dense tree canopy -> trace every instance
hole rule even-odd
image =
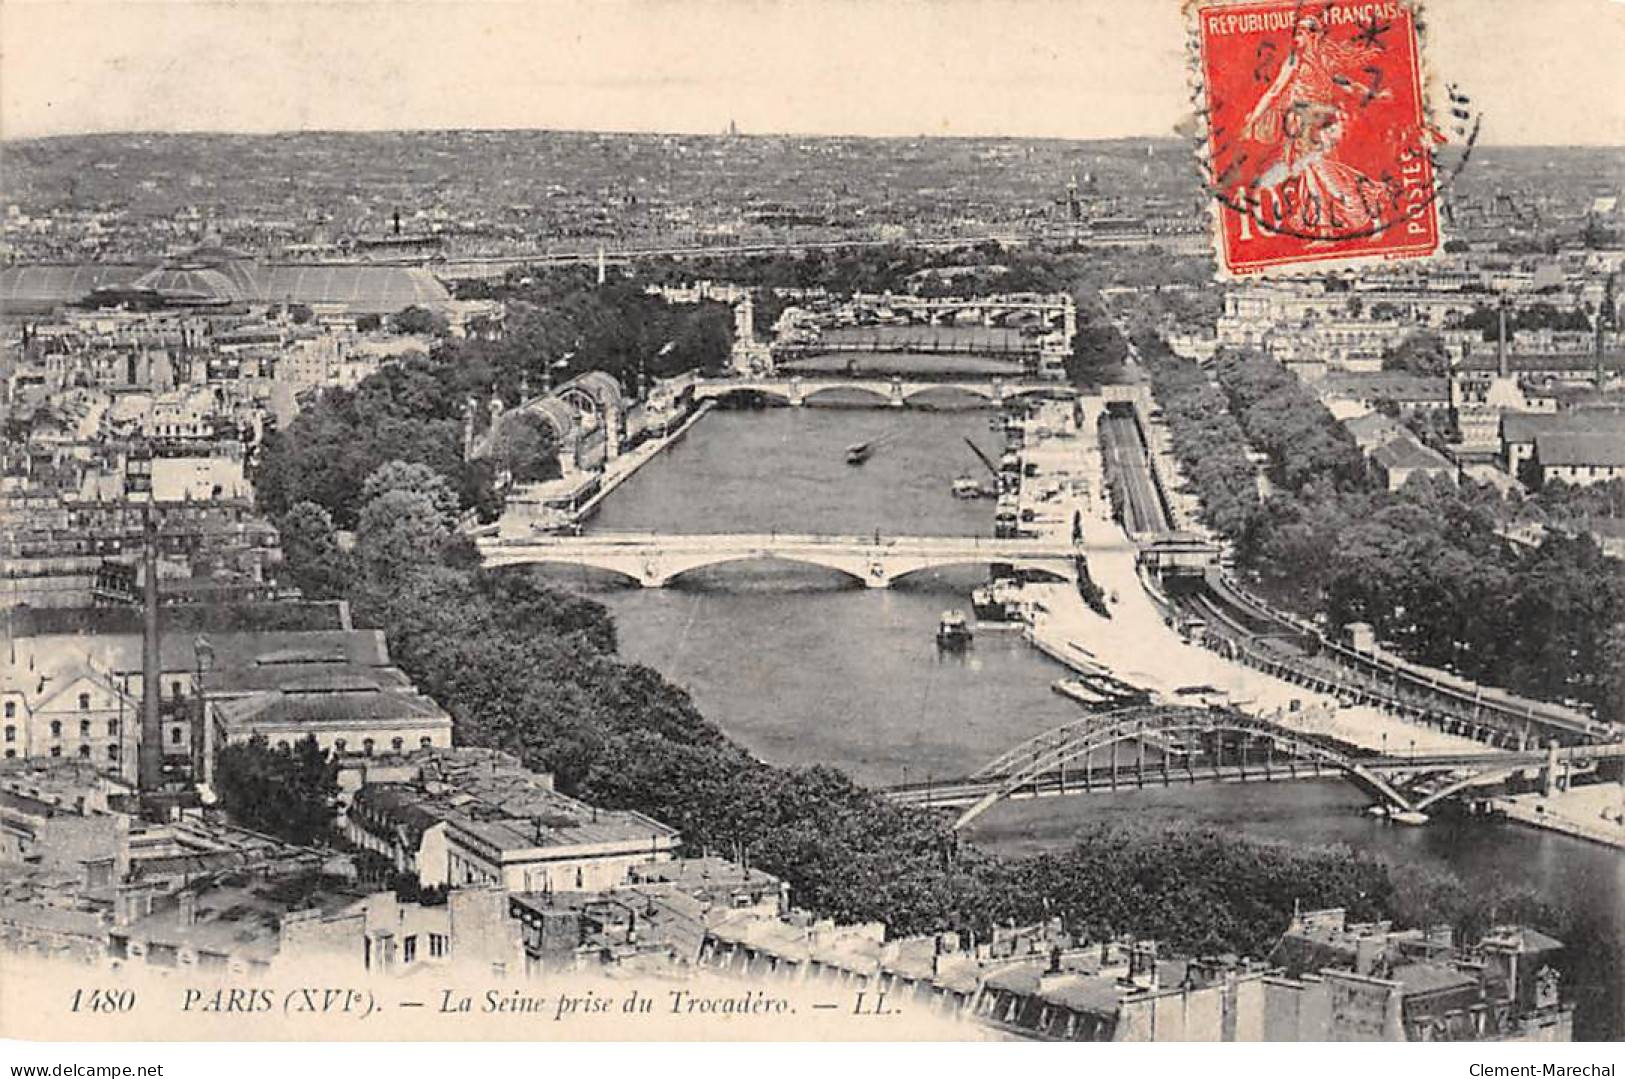
[[[1548,302],[1537,302],[1520,306],[1508,313],[1507,324],[1509,333],[1525,330],[1542,330],[1583,331],[1591,329],[1591,320],[1585,312],[1571,308],[1561,309]],[[1480,330],[1484,341],[1496,340],[1499,333],[1499,314],[1496,308],[1487,304],[1478,306],[1453,322],[1459,328]]]
[[[1422,663],[1446,667],[1477,680],[1549,700],[1576,699],[1597,706],[1605,717],[1622,720],[1620,685],[1625,675],[1616,641],[1625,618],[1625,571],[1588,537],[1554,528],[1537,549],[1519,548],[1501,535],[1507,522],[1525,515],[1559,523],[1620,514],[1625,484],[1538,493],[1526,503],[1506,501],[1490,487],[1416,477],[1399,492],[1384,491],[1368,481],[1358,450],[1323,407],[1281,365],[1251,354],[1222,355],[1211,367],[1217,386],[1199,368],[1174,356],[1154,334],[1137,341],[1172,429],[1174,449],[1200,491],[1209,523],[1235,541],[1239,567],[1265,592],[1305,614],[1323,616],[1333,628],[1354,621],[1371,623],[1381,638]],[[1264,453],[1275,492],[1261,502],[1247,453],[1251,446]]]
[[[552,479],[560,476],[559,447],[557,436],[551,425],[533,412],[521,411],[504,418],[496,430],[491,451],[492,461],[516,482],[527,483]]]
[[[1441,335],[1431,331],[1418,331],[1407,336],[1396,346],[1385,351],[1382,360],[1382,370],[1403,372],[1428,376],[1442,376],[1448,372],[1449,360]]]
[[[476,391],[478,372],[465,371],[443,357],[411,359],[385,367],[353,390],[330,389],[302,410],[288,429],[269,433],[256,458],[253,477],[259,508],[278,519],[298,501],[309,501],[325,508],[340,529],[356,527],[366,478],[387,461],[425,465],[450,483],[462,506],[494,511],[490,462],[464,461],[462,443],[467,400]]]
[[[404,334],[415,334],[429,336],[441,336],[447,332],[447,321],[443,316],[417,305],[411,305],[397,312],[392,318],[392,325],[396,332]]]
[[[584,279],[579,271],[557,271],[484,290],[504,299],[509,309],[501,339],[466,339],[449,342],[442,348],[448,360],[483,376],[485,397],[495,393],[510,405],[586,371],[603,371],[615,377],[629,394],[642,396],[650,380],[693,370],[717,372],[727,365],[732,344],[733,316],[727,305],[711,302],[694,305],[669,304],[632,283],[616,282],[598,288]]]
[[[244,826],[303,846],[329,839],[335,816],[339,791],[337,762],[309,736],[290,747],[271,748],[264,737],[257,734],[251,741],[224,746],[217,753],[214,786],[227,813]]]

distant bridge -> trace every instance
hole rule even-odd
[[[488,538],[477,541],[486,566],[549,563],[590,567],[624,575],[649,588],[664,587],[686,572],[723,564],[768,559],[823,567],[844,573],[871,588],[886,588],[910,573],[952,566],[1000,563],[1065,580],[1077,580],[1077,559],[1085,550],[1067,541],[1023,538],[800,535],[796,534],[687,534],[597,532],[576,536],[537,536],[517,540]]]
[[[930,326],[921,326],[922,336],[912,338],[900,336],[890,338],[872,337],[824,337],[804,342],[774,342],[772,349],[775,358],[790,359],[831,354],[852,353],[860,354],[891,353],[922,355],[949,355],[1000,356],[1024,362],[1039,356],[1046,350],[1044,338],[1016,336],[1009,330],[999,339],[944,340],[939,336],[926,336],[932,331]]]
[[[1357,756],[1336,743],[1232,710],[1170,706],[1142,706],[1095,714],[1040,734],[993,760],[970,777],[899,786],[883,792],[890,800],[904,805],[963,809],[953,827],[963,828],[1001,800],[1069,795],[1210,782],[1271,782],[1341,775],[1360,785],[1391,810],[1419,815],[1440,801],[1467,789],[1498,783],[1519,772],[1537,769],[1549,786],[1562,768],[1567,774],[1601,760],[1625,758],[1625,743],[1511,752],[1485,751]],[[1133,743],[1132,757],[1125,763],[1119,750],[1123,743]],[[1147,762],[1147,746],[1157,750],[1157,760]],[[1105,764],[1097,763],[1096,754],[1110,754]]]
[[[695,383],[694,395],[697,400],[747,393],[779,399],[793,406],[803,405],[815,396],[838,390],[865,393],[890,406],[901,408],[922,395],[936,391],[957,391],[996,404],[1025,395],[1069,395],[1073,392],[1063,383],[1033,379],[1005,379],[999,378],[957,379],[846,378],[829,376],[750,377],[702,380]],[[867,346],[853,351],[870,351]]]

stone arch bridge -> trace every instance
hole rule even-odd
[[[486,538],[477,542],[486,566],[549,563],[593,568],[623,575],[648,588],[665,587],[681,575],[697,569],[751,560],[775,560],[821,567],[841,572],[872,588],[885,588],[911,573],[953,566],[1007,564],[1018,570],[1076,581],[1082,548],[1067,541],[1024,538],[799,535],[786,533],[750,535],[718,534],[669,535],[650,533],[595,532],[581,535],[538,536],[519,539]]]
[[[902,408],[927,393],[951,390],[996,404],[1029,395],[1072,396],[1072,391],[1063,383],[1033,379],[913,379],[891,378],[771,376],[704,380],[695,384],[696,401],[747,393],[778,399],[794,406],[801,406],[816,396],[837,390],[864,393],[891,407]]]

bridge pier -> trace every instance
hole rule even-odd
[[[800,378],[790,378],[788,385],[787,402],[793,407],[801,407],[804,402],[804,392]]]
[[[894,378],[890,384],[888,396],[888,407],[902,409],[905,403],[902,380]]]

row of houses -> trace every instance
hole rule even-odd
[[[677,832],[636,814],[613,814],[568,798],[500,752],[423,750],[353,768],[344,822],[353,853],[297,848],[196,813],[155,825],[127,814],[129,788],[74,761],[0,764],[0,949],[19,955],[170,974],[260,975],[306,969],[390,978],[432,969],[515,985],[612,974],[659,979],[670,986],[709,976],[785,993],[871,992],[912,1013],[974,1023],[1025,1039],[1114,1041],[1397,1040],[1567,1040],[1572,1018],[1552,962],[1561,944],[1528,928],[1498,927],[1469,947],[1458,946],[1448,929],[1398,930],[1386,923],[1356,924],[1341,909],[1299,914],[1267,957],[1175,956],[1146,939],[1085,939],[1055,919],[1038,925],[893,937],[882,922],[842,925],[794,909],[784,881],[749,864],[705,854],[681,859]],[[444,894],[418,902],[380,889],[361,864],[369,853],[392,859],[393,869]],[[484,850],[493,820],[510,826],[496,836],[503,856]]]
[[[383,632],[350,626],[346,604],[250,605],[210,618],[207,608],[166,614],[169,627],[159,638],[160,728],[166,765],[206,785],[211,781],[216,749],[261,737],[273,746],[290,746],[309,737],[341,759],[361,759],[452,745],[452,718],[391,662]],[[5,663],[0,668],[0,705],[4,710],[4,760],[44,760],[65,758],[89,762],[126,781],[135,783],[144,688],[143,647],[139,612],[125,608],[14,610],[8,611]],[[301,623],[293,628],[232,629],[227,614],[246,622],[273,617]]]

